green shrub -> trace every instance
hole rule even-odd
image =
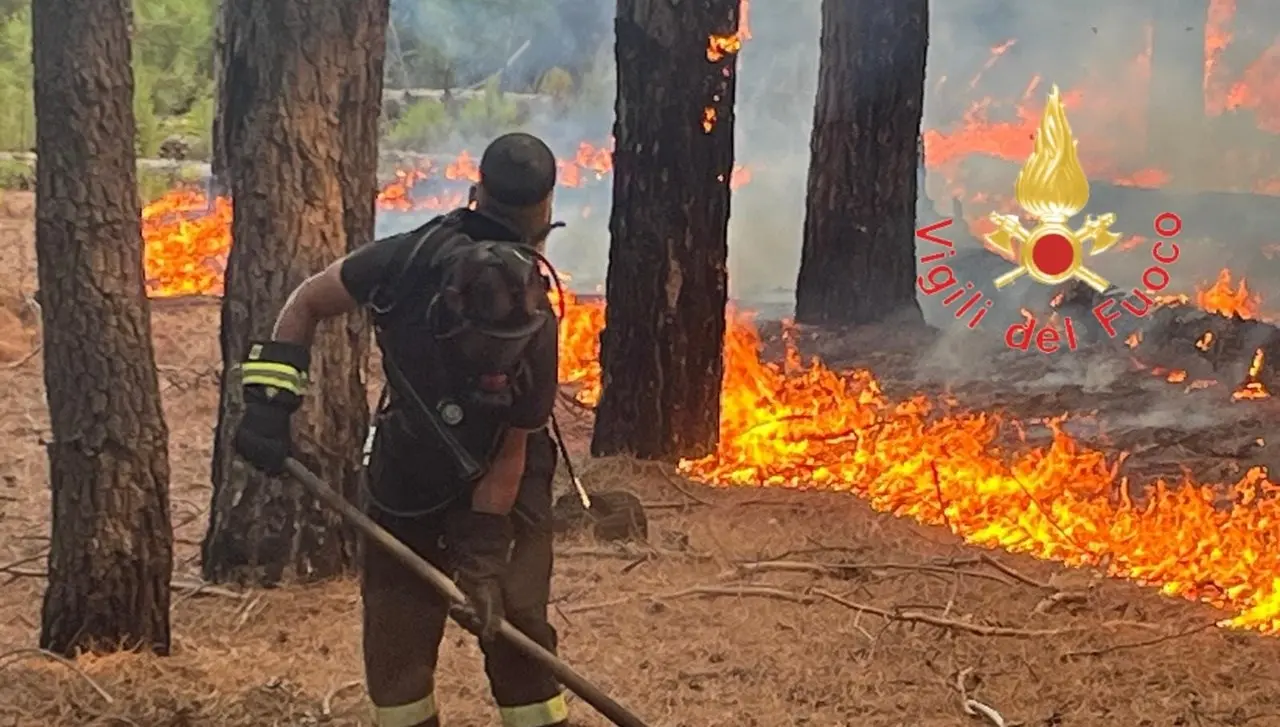
[[[483,94],[467,100],[462,106],[458,114],[458,126],[467,139],[475,137],[487,139],[501,133],[517,130],[522,123],[524,114],[518,103],[506,97],[500,90],[500,77],[494,77],[487,82]]]
[[[155,115],[166,116],[185,114],[202,98],[211,94],[211,82],[213,71],[213,36],[217,0],[148,0],[135,3],[134,61],[135,69],[147,69],[151,74],[146,96]]]
[[[540,94],[548,95],[559,101],[567,98],[572,95],[575,85],[571,73],[559,67],[553,67],[541,75],[537,81],[535,91]]]
[[[0,150],[25,152],[31,150],[35,143],[35,120],[32,82],[30,5],[0,21]]]
[[[147,0],[134,4],[135,18],[133,41],[135,85],[134,109],[138,127],[137,149],[140,155],[149,156],[156,153],[164,137],[159,118],[175,115],[211,115],[214,14],[217,0]],[[21,8],[9,15],[0,15],[0,151],[29,151],[34,145],[35,130],[32,85],[30,1],[24,0]],[[208,133],[192,135],[206,140]]]
[[[15,190],[33,190],[35,183],[35,170],[32,162],[20,160],[0,160],[0,189]]]
[[[445,142],[453,132],[453,121],[443,102],[435,99],[419,99],[411,102],[402,108],[399,118],[389,125],[384,141],[389,147],[406,150],[426,152],[436,148]]]
[[[159,119],[159,135],[162,141],[171,137],[180,137],[189,144],[186,159],[199,160],[208,160],[212,153],[212,128],[214,116],[214,102],[212,83],[207,94],[196,100],[185,114]]]
[[[135,89],[133,103],[136,125],[135,149],[138,156],[144,158],[154,157],[163,141],[164,137],[160,122],[151,99],[156,73],[148,67],[140,64],[134,68],[134,81]]]

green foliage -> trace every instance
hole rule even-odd
[[[497,134],[519,129],[525,114],[519,104],[500,91],[499,79],[494,78],[487,84],[483,91],[459,103],[448,104],[438,99],[418,99],[408,104],[397,119],[390,124],[383,141],[389,147],[421,152],[441,151],[443,147],[451,142],[464,143],[471,141],[487,139]]]
[[[134,4],[135,16],[133,45],[135,86],[134,108],[138,129],[137,148],[140,155],[153,155],[162,143],[165,132],[160,119],[177,115],[189,115],[192,127],[206,129],[190,135],[207,143],[212,117],[213,26],[217,0],[143,0]],[[32,84],[30,3],[25,0],[16,12],[0,16],[0,151],[28,151],[34,144],[34,110]]]
[[[416,86],[458,89],[490,76],[483,93],[451,101],[421,100],[408,104],[400,118],[386,121],[388,146],[426,151],[467,143],[520,127],[528,114],[526,105],[500,92],[501,69],[526,41],[554,37],[568,28],[560,18],[561,7],[577,0],[403,0],[392,4],[398,52],[407,80]],[[134,109],[137,127],[136,149],[140,156],[154,157],[169,137],[180,137],[186,142],[189,158],[207,159],[211,152],[214,110],[213,39],[219,0],[135,0],[133,37]],[[36,143],[31,60],[31,0],[0,0],[0,151],[31,151]],[[584,72],[580,57],[540,74],[529,90],[555,97],[560,111],[578,106],[595,109],[612,95],[612,78]],[[525,61],[540,51],[535,50],[523,56]],[[612,59],[601,55],[607,67]]]
[[[213,32],[217,0],[144,0],[134,3],[135,15],[134,54],[135,72],[141,70],[150,74],[150,86],[145,94],[155,114],[166,116],[184,114],[203,96],[210,91],[213,68]]]
[[[486,83],[483,93],[466,101],[459,111],[457,120],[460,129],[465,129],[467,134],[486,139],[501,133],[516,130],[521,123],[523,114],[518,104],[500,91],[500,77],[493,77]]]
[[[407,105],[398,119],[391,124],[384,138],[386,143],[394,148],[424,152],[435,148],[444,143],[452,132],[453,125],[450,115],[443,102],[435,99],[422,99],[411,102]]]
[[[0,150],[11,151],[30,151],[35,145],[35,121],[32,83],[30,6],[28,5],[0,20]]]
[[[573,93],[575,86],[572,76],[568,71],[558,67],[553,67],[547,71],[538,79],[535,89],[536,93],[548,95],[558,100],[566,99]]]
[[[33,190],[35,185],[34,170],[34,164],[28,161],[18,160],[0,160],[0,189],[17,190]]]
[[[164,117],[158,120],[158,135],[161,143],[171,137],[179,137],[188,143],[187,158],[194,159],[209,159],[212,153],[212,131],[215,109],[213,85],[210,81],[208,90],[197,99],[186,113],[179,116]]]
[[[155,155],[163,141],[160,122],[151,99],[156,80],[156,74],[152,69],[144,64],[137,64],[134,70],[134,92],[133,105],[136,123],[135,149],[139,157],[148,158]]]

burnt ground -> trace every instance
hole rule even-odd
[[[559,544],[553,612],[566,660],[658,727],[998,724],[983,709],[1003,714],[1004,724],[1137,726],[1280,725],[1280,639],[1212,627],[1225,614],[1133,585],[1025,557],[968,548],[944,530],[877,513],[850,495],[750,489],[714,490],[668,476],[656,467],[622,460],[585,461],[584,478],[592,489],[629,488],[649,505],[651,537],[645,546],[609,547],[571,536]],[[21,298],[33,289],[29,197],[0,197],[0,269],[10,276],[0,314],[0,415],[4,452],[0,462],[0,725],[367,725],[359,652],[359,604],[353,579],[251,592],[198,588],[198,552],[209,496],[208,467],[216,400],[216,305],[156,305],[153,324],[171,439],[173,517],[177,542],[173,613],[174,655],[164,658],[130,654],[86,656],[69,665],[35,653],[48,531],[47,465],[40,440],[48,434],[36,330]],[[881,374],[889,393],[948,392],[964,405],[1007,408],[1021,417],[1093,411],[1115,447],[1151,445],[1154,432],[1174,432],[1129,462],[1135,473],[1159,472],[1173,460],[1206,474],[1243,465],[1215,450],[1224,440],[1274,430],[1275,406],[1265,402],[1231,421],[1215,414],[1223,404],[1221,393],[1191,392],[1137,372],[1023,358],[1025,371],[954,340],[916,340],[872,331],[802,343],[840,363],[862,361]],[[449,726],[494,725],[475,645],[452,626],[443,647],[438,692]],[[583,457],[588,415],[565,413],[573,448]],[[605,724],[575,699],[578,725]]]

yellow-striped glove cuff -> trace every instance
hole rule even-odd
[[[310,356],[307,348],[296,344],[277,341],[251,343],[248,355],[241,368],[243,388],[262,387],[272,399],[277,393],[287,393],[299,398],[303,396],[307,385]]]

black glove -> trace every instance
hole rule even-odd
[[[445,543],[451,555],[455,581],[469,601],[470,609],[454,608],[454,616],[463,626],[480,637],[482,642],[490,642],[497,634],[503,615],[501,583],[507,567],[514,536],[512,524],[507,516],[468,510],[451,514],[446,524]]]
[[[242,365],[242,383],[244,391],[245,411],[235,435],[235,451],[256,468],[271,476],[283,473],[285,460],[291,453],[291,416],[300,406],[306,383],[310,352],[305,347],[289,343],[273,341],[251,344],[248,358]]]

